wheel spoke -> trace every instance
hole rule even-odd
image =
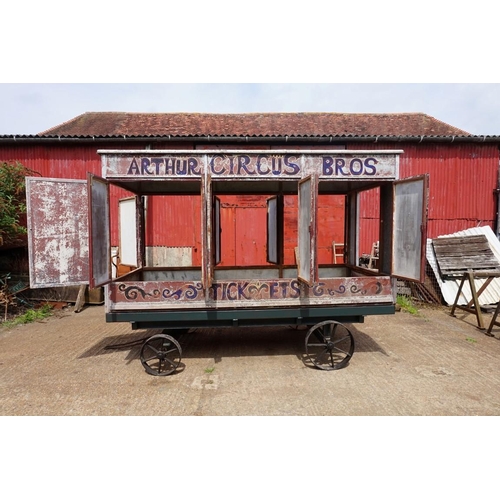
[[[318,344],[314,344],[310,343],[306,345],[309,347],[326,347],[326,344],[324,343]]]
[[[158,359],[158,356],[154,355],[155,356],[152,356],[148,358],[144,358],[143,361],[147,363],[148,362],[154,359]]]
[[[316,355],[315,358],[314,358],[317,363],[320,363],[320,357],[321,357],[326,353],[328,349],[326,347],[324,350]]]
[[[344,354],[349,357],[351,357],[351,354],[350,353],[343,350],[337,347],[335,347],[335,350]]]
[[[164,334],[160,334],[149,338],[144,344],[141,350],[141,362],[148,374],[164,376],[168,375],[176,370],[180,363],[182,350],[177,341],[173,338]],[[154,360],[158,360],[157,364]]]
[[[175,347],[172,349],[168,350],[164,352],[164,354],[168,354],[174,352],[178,352],[178,351]]]
[[[345,366],[349,361],[352,356],[354,348],[354,340],[351,333],[347,327],[333,320],[327,320],[312,327],[307,334],[305,344],[307,359],[318,368],[325,370],[336,370]]]
[[[347,335],[345,337],[335,340],[331,343],[336,344],[337,344],[347,339],[351,340],[350,339],[350,337],[351,336]]]
[[[156,356],[161,352],[152,345],[153,344],[147,343],[144,348],[145,350],[146,348],[151,350],[155,353],[155,357]]]

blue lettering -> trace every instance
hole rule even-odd
[[[290,168],[290,170],[285,170],[285,172],[289,175],[294,175],[299,173],[300,169],[299,165],[296,164],[291,162],[290,160],[296,158],[292,155],[285,155],[284,158],[284,163],[286,167]]]
[[[259,174],[260,175],[265,175],[269,173],[270,172],[269,167],[265,170],[262,169],[261,160],[264,159],[268,160],[268,156],[266,155],[259,155],[257,161],[256,165],[257,171]]]
[[[366,176],[367,175],[375,175],[377,170],[375,165],[368,162],[372,162],[376,164],[379,162],[374,158],[367,158],[364,163]]]
[[[272,174],[275,175],[280,175],[281,173],[282,168],[281,163],[281,157],[273,157],[272,160]]]
[[[151,162],[155,167],[155,174],[158,175],[159,175],[160,166],[163,162],[163,159],[161,158],[153,158],[152,157]]]
[[[144,157],[142,158],[141,159],[141,174],[143,175],[145,174],[150,175],[154,172],[150,172],[148,169],[149,165],[150,167],[150,162],[149,158]]]
[[[300,284],[298,280],[292,280],[290,284],[290,286],[294,293],[290,293],[290,298],[299,298],[301,294]]]
[[[221,285],[217,283],[213,283],[211,287],[212,293],[212,298],[215,300],[219,299],[218,298],[218,291],[221,287]]]
[[[169,157],[171,158],[165,158],[165,175],[174,175],[175,173],[175,158]]]
[[[349,168],[352,175],[361,175],[363,172],[363,164],[361,160],[356,158],[355,158],[351,160]],[[355,168],[355,165],[358,165],[358,169]]]
[[[177,172],[175,172],[179,175],[186,175],[187,171],[187,160],[182,160],[178,159],[177,162]],[[181,166],[182,164],[182,168]]]
[[[223,167],[219,170],[216,169],[216,161],[217,159],[221,159],[225,158],[221,155],[214,155],[210,160],[210,168],[212,173],[216,175],[221,175],[225,173],[225,168]]]
[[[229,283],[227,286],[227,298],[230,300],[235,300],[239,297],[236,295],[231,295],[231,289],[238,286],[237,285],[236,283]]]
[[[140,171],[135,158],[134,158],[131,163],[129,169],[127,173],[127,175],[139,175],[140,173]]]
[[[241,300],[243,298],[247,300],[250,298],[245,294],[246,288],[247,287],[249,283],[247,282],[243,284],[238,284],[238,298]]]
[[[241,175],[241,171],[243,170],[248,174],[255,174],[255,172],[251,170],[250,171],[247,167],[251,161],[249,156],[243,155],[242,156],[238,156],[238,175]]]
[[[335,164],[335,175],[339,176],[339,172],[342,175],[350,175],[346,172],[344,172],[345,164],[345,160],[341,158],[337,158]]]
[[[332,175],[333,173],[333,167],[332,169],[333,162],[333,158],[329,156],[325,156],[327,157],[323,157],[323,175]]]
[[[276,282],[274,282],[270,284],[270,299],[277,298],[277,293],[278,283]]]
[[[201,175],[201,172],[198,163],[197,159],[193,158],[189,158],[188,161],[189,174],[192,175]]]

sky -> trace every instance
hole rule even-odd
[[[309,112],[383,113],[423,112],[472,134],[481,135],[500,135],[500,84],[414,84],[324,83],[320,84],[234,83],[225,84],[217,83],[156,83],[120,84],[102,83],[98,84],[84,83],[2,83],[0,87],[0,135],[26,135],[39,133],[86,112],[95,111],[152,112],[205,112],[212,113]]]
[[[474,8],[460,9],[452,0],[422,0],[418,3],[405,4],[395,0],[344,2],[312,0],[301,4],[275,0],[253,0],[251,4],[223,0],[157,3],[151,0],[141,0],[140,8],[126,9],[116,0],[87,0],[84,9],[68,10],[68,4],[60,0],[28,1],[4,3],[0,8],[2,19],[22,20],[22,25],[14,22],[2,24],[2,60],[0,64],[0,135],[34,135],[89,111],[242,113],[247,112],[328,112],[367,113],[422,112],[475,135],[500,135],[500,67],[498,63],[497,15],[489,15],[490,3],[485,0],[475,0]]]

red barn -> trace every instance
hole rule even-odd
[[[430,179],[427,237],[431,238],[471,227],[489,225],[498,235],[499,136],[483,136],[473,135],[421,113],[374,114],[322,113],[262,113],[238,114],[89,112],[38,134],[21,136],[7,135],[0,136],[0,161],[17,161],[46,177],[84,179],[88,172],[101,175],[101,159],[98,150],[198,150],[202,149],[247,150],[403,150],[399,165],[401,178],[427,173]],[[200,265],[200,235],[192,228],[200,223],[199,197],[180,195],[172,197],[148,196],[146,227],[146,244],[149,259],[187,259],[188,265]],[[221,222],[224,240],[220,266],[266,264],[266,195],[225,195],[221,196]],[[335,261],[333,242],[343,243],[344,239],[344,197],[339,195],[324,195],[318,207],[320,234],[329,235],[318,241],[318,263],[331,263]],[[367,192],[360,224],[360,254],[370,252],[373,243],[379,240],[380,211],[377,191]],[[296,196],[284,196],[284,263],[293,263],[297,237]],[[111,208],[117,214],[119,200],[127,197],[126,193],[115,188]],[[119,229],[117,223],[112,229],[112,245],[118,246]],[[321,225],[329,228],[329,232],[321,230]],[[156,229],[148,232],[148,226]]]

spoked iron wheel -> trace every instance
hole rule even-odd
[[[346,326],[333,320],[317,323],[308,331],[305,341],[306,357],[318,368],[324,370],[335,370],[340,369],[346,366],[353,354],[355,346],[353,336]]]
[[[147,339],[144,343],[141,349],[140,356],[141,362],[147,373],[157,376],[165,376],[174,372],[179,366],[181,359],[182,350],[178,342],[171,336],[164,334],[157,334]]]

